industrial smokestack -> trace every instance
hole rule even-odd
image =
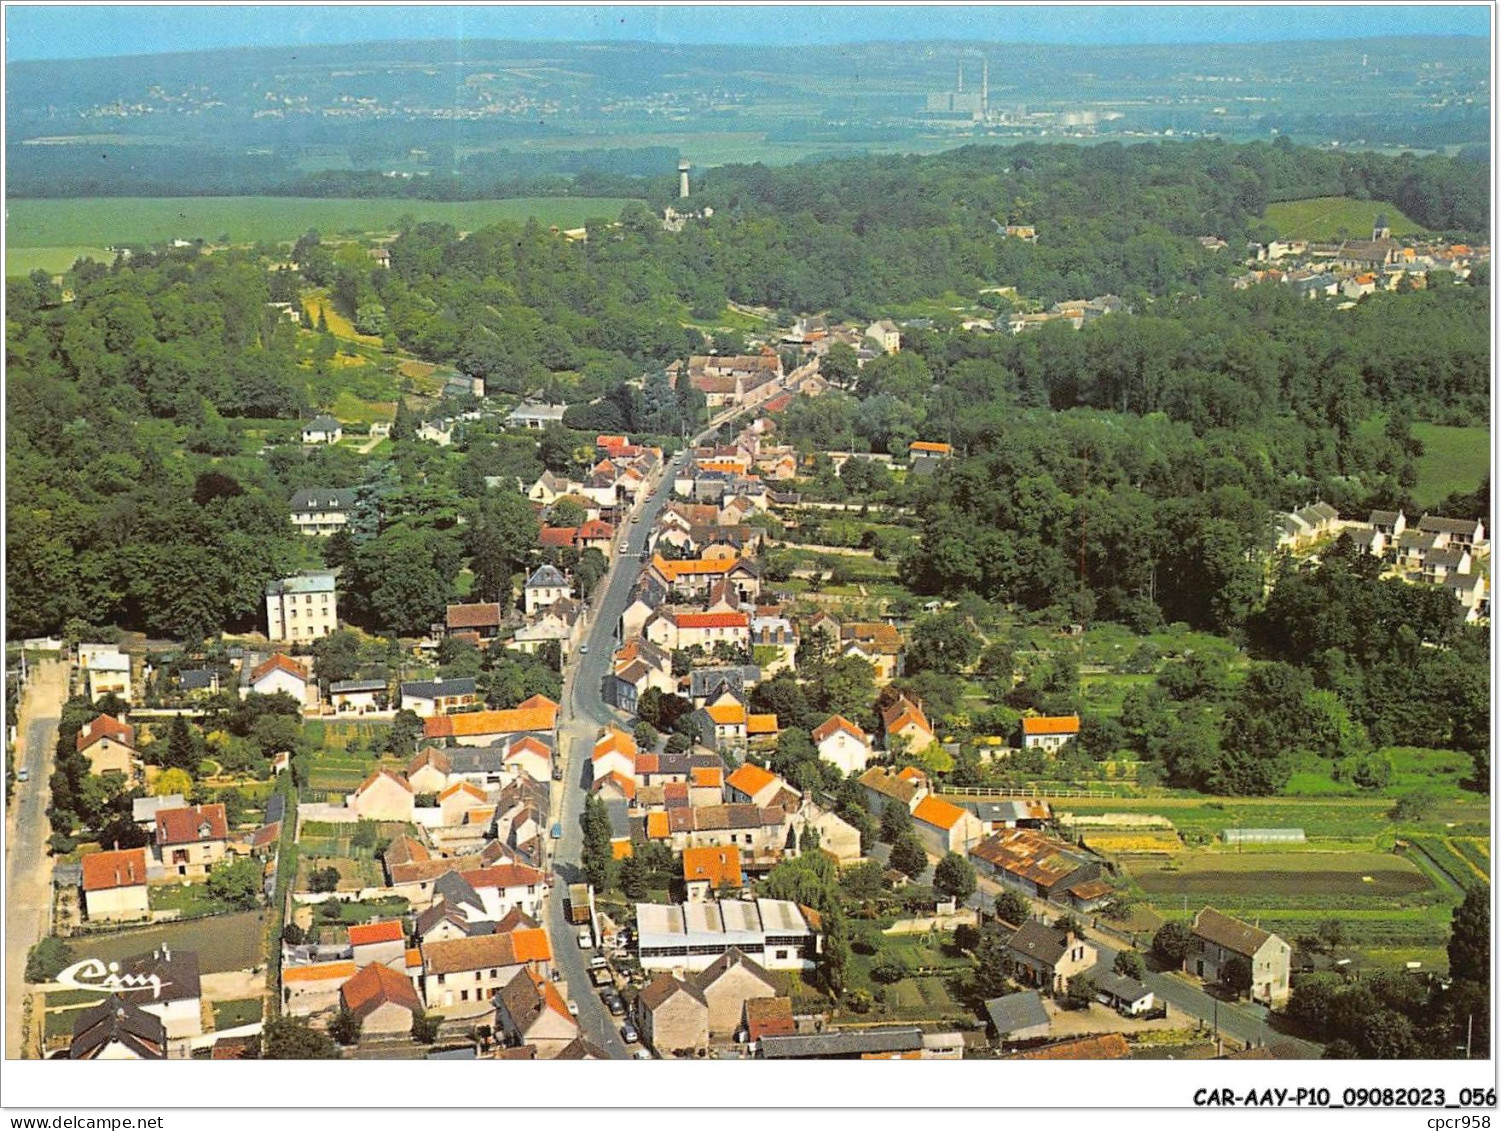
[[[680,177],[679,186],[679,195],[681,199],[687,199],[690,193],[689,174],[691,167],[690,163],[684,160],[679,162],[678,169]]]

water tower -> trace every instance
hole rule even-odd
[[[688,199],[690,190],[689,187],[689,173],[691,166],[689,162],[685,160],[680,160],[678,164],[679,180],[679,195],[681,199]]]

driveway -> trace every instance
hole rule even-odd
[[[29,781],[15,783],[16,796],[6,820],[5,1010],[5,1057],[15,1059],[22,1058],[25,1040],[23,1029],[24,971],[28,949],[46,933],[51,902],[51,866],[46,855],[50,826],[45,813],[50,799],[49,784],[61,707],[67,695],[68,669],[65,661],[51,660],[34,664],[18,710],[16,768],[29,771]]]

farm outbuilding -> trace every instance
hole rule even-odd
[[[1307,840],[1302,828],[1227,828],[1221,833],[1224,843],[1231,845],[1262,844],[1280,844],[1303,843]]]

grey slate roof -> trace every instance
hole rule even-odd
[[[403,682],[400,686],[402,698],[409,697],[431,699],[444,696],[472,695],[476,693],[476,680],[470,676],[465,678],[440,678],[432,680]]]
[[[443,874],[434,882],[433,895],[435,900],[440,896],[452,907],[470,906],[483,913],[484,907],[482,899],[471,885],[454,869]]]
[[[1034,990],[1010,994],[985,1001],[984,1006],[999,1039],[1003,1039],[1013,1032],[1050,1023],[1050,1019],[1042,1004],[1040,994]]]
[[[383,680],[368,680],[348,680],[335,682],[330,684],[330,694],[369,692],[383,692],[387,690],[387,683]]]
[[[1068,949],[1068,937],[1064,932],[1045,925],[1041,921],[1028,919],[1016,932],[1008,942],[1008,948],[1028,957],[1034,958],[1049,966],[1056,966]]]
[[[303,430],[308,431],[330,432],[342,429],[339,421],[327,414],[320,414],[307,424]]]
[[[1119,1000],[1130,1004],[1141,1000],[1153,992],[1137,980],[1118,973],[1111,969],[1103,967],[1098,967],[1089,972],[1088,976],[1099,990]]]
[[[525,588],[554,587],[562,587],[568,584],[564,575],[555,567],[549,564],[543,564],[525,581]]]
[[[279,792],[271,795],[267,803],[265,814],[265,823],[269,824],[280,821],[284,818],[285,808],[285,795]]]
[[[303,488],[291,495],[290,508],[291,512],[308,511],[337,512],[347,511],[355,505],[358,493],[356,489],[318,488]]]
[[[215,670],[206,668],[181,671],[177,678],[178,685],[183,691],[208,690],[212,688],[215,675]]]
[[[117,1041],[142,1059],[165,1059],[166,1037],[164,1022],[115,993],[96,1005],[74,1014],[74,1034],[69,1053],[69,1059],[95,1059],[112,1041]]]
[[[922,1031],[916,1027],[904,1028],[773,1036],[763,1037],[760,1041],[762,1056],[767,1059],[788,1059],[808,1057],[827,1057],[854,1056],[868,1052],[903,1052],[920,1050],[923,1043]]]

